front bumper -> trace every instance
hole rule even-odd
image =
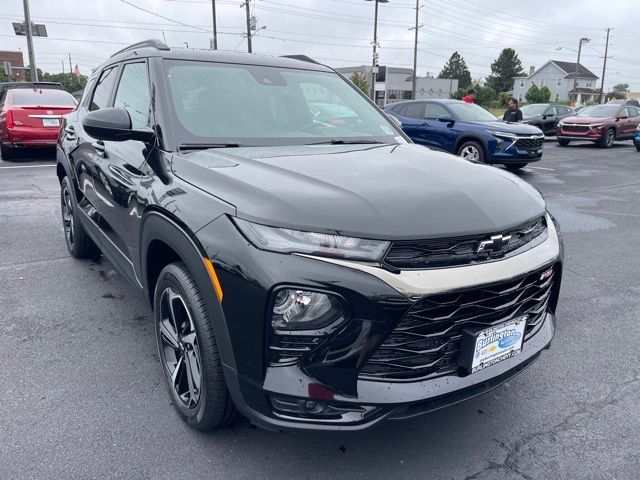
[[[545,310],[540,327],[525,342],[520,354],[473,374],[462,376],[455,374],[420,380],[400,381],[385,381],[360,378],[359,373],[380,344],[388,337],[410,306],[418,299],[436,293],[509,279],[551,265],[561,268],[561,241],[549,218],[549,235],[546,241],[525,252],[499,261],[453,268],[403,272],[395,274],[371,265],[295,255],[283,255],[257,250],[246,242],[228,220],[215,221],[197,234],[203,245],[217,245],[207,252],[215,265],[224,293],[223,310],[228,338],[217,338],[221,352],[230,352],[231,358],[222,358],[228,387],[238,409],[255,423],[266,428],[287,428],[325,430],[361,430],[386,419],[402,419],[435,410],[473,397],[494,388],[529,366],[550,343],[555,331],[555,302]],[[306,360],[294,365],[274,366],[269,361],[270,324],[267,320],[272,290],[283,285],[330,292],[341,296],[352,309],[351,318],[344,328]],[[345,413],[336,417],[322,418],[289,414],[286,409],[287,402],[305,401],[322,402]],[[226,253],[223,259],[218,253],[222,252],[237,252],[236,256]]]
[[[489,154],[489,162],[494,163],[506,164],[513,163],[523,163],[523,161],[527,163],[535,162],[541,160],[543,154],[544,144],[544,135],[529,137],[518,137],[518,140],[502,140],[502,143],[496,143],[494,152]],[[521,145],[522,141],[525,141],[532,140],[530,145],[525,144]],[[533,144],[534,138],[537,144]]]
[[[607,128],[602,128],[599,133],[595,128],[591,128],[584,132],[577,132],[570,130],[566,131],[561,127],[559,126],[556,134],[557,138],[561,139],[572,140],[595,141],[599,141],[603,139],[606,133]]]

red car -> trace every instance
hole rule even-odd
[[[13,158],[16,149],[28,147],[55,147],[60,130],[61,117],[75,109],[76,102],[72,95],[64,91],[56,89],[43,89],[38,88],[34,89],[8,89],[0,102],[0,153],[3,159]]]
[[[636,107],[627,105],[623,106],[614,104],[604,104],[585,107],[576,115],[562,119],[558,124],[556,133],[559,145],[566,146],[573,140],[585,140],[594,142],[603,147],[610,147],[615,140],[630,140],[635,137],[636,129],[640,123],[640,109]]]

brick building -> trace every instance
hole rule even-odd
[[[5,61],[10,61],[13,67],[24,67],[23,53],[19,51],[0,51],[0,72],[3,72],[2,66]],[[25,74],[24,70],[14,70],[12,73],[12,81],[25,81]]]

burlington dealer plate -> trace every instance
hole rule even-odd
[[[460,360],[461,366],[465,367],[471,374],[512,357],[521,352],[527,317],[523,316],[494,326],[483,330],[473,332],[467,332],[463,341],[463,348]]]
[[[57,118],[44,118],[43,121],[43,126],[46,127],[59,127],[60,125],[60,120]]]

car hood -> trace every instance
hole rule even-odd
[[[520,123],[489,122],[463,122],[467,124],[478,126],[489,130],[496,131],[518,135],[541,135],[542,131],[538,128],[533,126]]]
[[[538,191],[512,174],[487,165],[474,164],[453,155],[433,151],[414,144],[390,145],[258,147],[214,149],[173,155],[171,168],[178,177],[235,206],[239,217],[259,223],[296,229],[339,233],[367,238],[391,239],[430,238],[502,231],[542,214],[545,210],[544,201]]]
[[[609,122],[614,120],[613,118],[605,117],[586,117],[570,116],[572,117],[567,117],[561,120],[563,123],[578,124],[595,124],[600,123],[600,124]]]

